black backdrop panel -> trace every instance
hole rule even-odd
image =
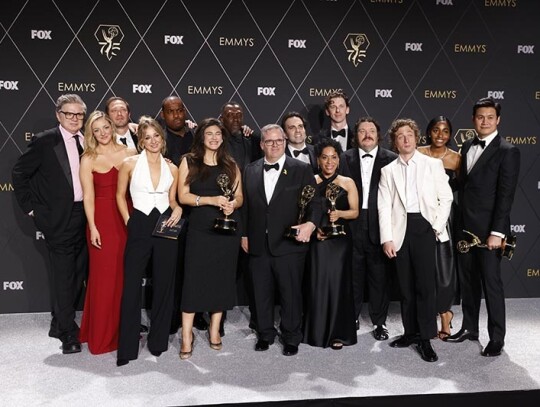
[[[311,135],[328,123],[323,106],[325,95],[338,88],[350,95],[350,126],[361,116],[373,115],[386,130],[395,117],[413,117],[423,129],[432,116],[443,114],[451,118],[454,124],[453,147],[459,149],[465,137],[471,137],[471,106],[477,98],[492,95],[503,104],[500,134],[522,150],[522,166],[512,215],[513,231],[518,235],[518,248],[512,261],[503,260],[503,275],[507,297],[540,297],[540,163],[538,142],[540,117],[540,43],[540,3],[533,0],[280,0],[269,1],[249,0],[210,1],[206,0],[109,1],[11,0],[2,5],[0,16],[0,190],[0,313],[44,311],[49,309],[47,282],[47,253],[42,235],[16,205],[11,180],[11,168],[28,143],[31,134],[54,126],[54,102],[60,93],[79,93],[91,110],[103,108],[104,101],[113,94],[125,97],[131,104],[133,121],[143,114],[158,116],[162,99],[170,94],[182,96],[190,118],[196,121],[219,114],[220,106],[233,98],[244,105],[246,123],[254,129],[279,120],[289,110],[298,110],[308,118]]]

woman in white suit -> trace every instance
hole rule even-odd
[[[408,347],[415,342],[423,360],[431,362],[439,360],[429,340],[437,335],[435,273],[435,250],[436,240],[445,241],[449,239],[445,226],[449,215],[453,196],[441,161],[422,154],[415,150],[421,133],[414,119],[398,119],[393,122],[389,132],[391,144],[399,155],[397,159],[382,169],[378,195],[378,207],[381,242],[385,254],[390,258],[395,258],[402,299],[402,320],[405,330],[404,335],[389,344],[393,347]]]

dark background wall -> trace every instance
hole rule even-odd
[[[3,1],[0,22],[0,313],[43,311],[48,309],[45,244],[40,234],[15,203],[10,170],[34,133],[54,126],[54,102],[60,93],[79,93],[90,110],[103,109],[103,102],[112,95],[121,95],[130,102],[134,121],[142,114],[158,115],[162,98],[174,93],[184,100],[190,118],[196,121],[218,115],[221,105],[232,98],[245,106],[246,123],[254,129],[278,120],[289,110],[298,110],[308,118],[312,135],[327,124],[322,105],[325,96],[334,89],[341,89],[351,97],[350,126],[362,115],[374,115],[385,130],[396,117],[413,117],[423,129],[432,116],[443,114],[451,118],[454,125],[453,147],[458,150],[464,139],[472,136],[471,107],[478,98],[491,95],[503,104],[500,134],[521,149],[522,164],[512,216],[513,229],[518,237],[518,248],[512,261],[503,260],[503,277],[508,297],[540,297],[540,166],[538,141],[540,117],[540,2],[533,0],[404,0],[242,0],[68,1],[64,0],[13,0]]]

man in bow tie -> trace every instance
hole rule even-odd
[[[126,145],[128,148],[137,149],[138,139],[136,133],[131,130],[129,126],[131,121],[129,104],[123,97],[113,96],[106,101],[105,108],[105,112],[111,119],[115,125],[116,129],[116,140],[118,144]]]
[[[340,143],[343,151],[345,151],[352,147],[354,136],[353,132],[349,128],[347,121],[347,117],[349,113],[349,98],[344,92],[336,91],[329,94],[325,101],[325,113],[330,119],[330,128],[323,128],[319,134],[319,138],[326,137],[331,137]]]
[[[356,139],[354,145],[358,147],[350,149],[342,154],[340,173],[353,179],[360,193],[362,205],[359,217],[350,224],[354,242],[352,267],[354,299],[356,318],[358,322],[364,298],[366,276],[369,299],[369,315],[374,327],[372,334],[376,340],[387,340],[389,336],[386,326],[386,321],[390,299],[389,287],[395,264],[384,255],[380,244],[378,212],[378,187],[382,168],[397,158],[395,153],[379,146],[380,134],[380,127],[376,120],[370,117],[363,117],[358,120],[355,126]]]
[[[80,352],[79,329],[75,321],[75,310],[83,290],[83,283],[87,274],[88,255],[85,235],[86,221],[83,205],[83,195],[79,175],[79,165],[80,155],[78,143],[84,144],[81,131],[86,113],[86,105],[77,94],[65,94],[58,97],[56,104],[56,115],[59,125],[33,136],[27,150],[20,156],[13,169],[12,176],[16,199],[23,212],[32,218],[37,229],[44,233],[49,256],[49,285],[52,314],[49,335],[62,341],[62,353],[67,354]]]
[[[287,147],[284,152],[289,156],[306,163],[312,167],[314,173],[317,173],[318,169],[318,165],[313,146],[306,144],[306,130],[307,124],[305,119],[297,112],[288,112],[282,119],[281,125],[286,134],[287,142]]]
[[[484,98],[477,101],[473,108],[473,121],[478,137],[464,143],[461,151],[463,158],[458,176],[458,217],[457,240],[467,239],[463,230],[470,231],[486,243],[488,250],[474,247],[467,253],[459,254],[459,278],[462,301],[463,319],[461,329],[455,334],[446,338],[447,342],[461,342],[465,340],[479,340],[479,315],[483,286],[488,318],[488,330],[490,341],[482,352],[482,356],[499,356],[503,348],[506,328],[505,321],[505,304],[500,265],[501,257],[500,249],[504,240],[510,233],[510,213],[514,198],[520,167],[520,151],[499,135],[497,127],[500,121],[501,106],[491,98]]]
[[[255,346],[255,351],[266,351],[274,341],[277,332],[274,326],[274,293],[278,292],[281,309],[281,320],[280,325],[283,354],[287,356],[295,355],[302,338],[301,328],[302,322],[302,281],[305,258],[309,245],[310,238],[321,216],[321,206],[319,200],[313,200],[307,205],[305,218],[298,225],[299,199],[304,187],[308,185],[315,187],[315,178],[309,165],[286,155],[285,134],[282,128],[276,124],[270,124],[261,129],[262,138],[260,144],[264,157],[248,165],[244,170],[244,191],[242,248],[249,256],[249,270],[253,284],[256,313],[256,326],[258,340]],[[291,225],[298,229],[298,234],[295,239],[287,238],[283,235]]]

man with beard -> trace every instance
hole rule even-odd
[[[193,139],[193,134],[186,126],[186,112],[183,101],[177,96],[169,96],[162,101],[161,118],[165,121],[166,141],[167,149],[165,157],[171,160],[175,165],[179,165],[181,157],[190,150]]]
[[[138,138],[135,132],[131,130],[129,125],[131,121],[130,113],[130,107],[128,103],[123,97],[113,96],[106,101],[105,110],[106,113],[111,119],[115,125],[116,129],[116,139],[117,143],[126,145],[128,148],[137,149]]]
[[[355,127],[356,140],[354,144],[358,147],[350,149],[342,154],[340,172],[354,180],[361,197],[361,207],[360,216],[350,224],[354,242],[352,268],[354,298],[357,326],[364,298],[365,285],[367,276],[369,300],[369,313],[374,329],[372,333],[376,340],[387,340],[389,336],[386,326],[386,321],[390,299],[389,293],[390,279],[390,273],[394,266],[384,254],[380,244],[378,210],[378,187],[382,168],[397,158],[397,154],[379,146],[380,134],[380,126],[373,118],[363,117],[358,120]]]

